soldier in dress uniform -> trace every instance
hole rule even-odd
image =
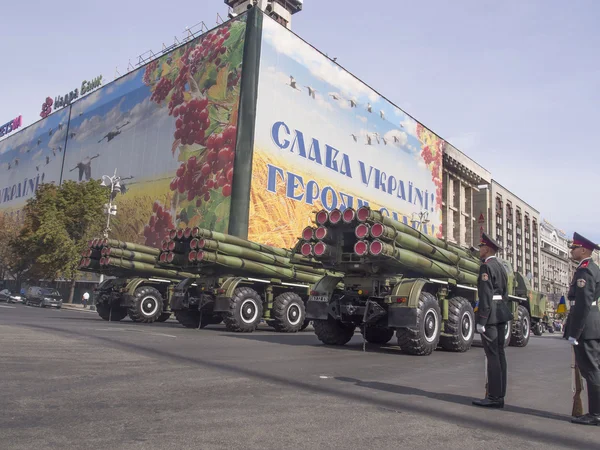
[[[507,367],[504,348],[507,323],[513,318],[508,303],[507,281],[508,277],[505,269],[495,256],[497,251],[501,249],[500,245],[483,232],[479,247],[480,257],[482,261],[478,278],[478,298],[479,304],[476,316],[477,330],[481,335],[487,362],[488,384],[488,395],[483,400],[476,400],[471,403],[477,406],[499,408],[503,408],[507,382]]]
[[[571,247],[571,256],[573,260],[579,263],[572,280],[568,295],[570,303],[570,312],[565,326],[564,337],[574,346],[575,358],[581,374],[587,382],[587,386],[589,413],[572,419],[573,423],[589,425],[600,425],[600,311],[598,303],[600,302],[600,268],[591,258],[593,251],[600,248],[599,246],[577,233],[574,233]]]

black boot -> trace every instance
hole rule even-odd
[[[582,416],[574,418],[571,419],[571,422],[576,424],[589,425],[596,425],[594,426],[600,425],[600,415],[596,414],[589,414],[589,413]]]
[[[472,402],[473,405],[482,407],[495,408],[504,408],[504,399],[500,398],[496,399],[497,398],[487,397],[481,400],[476,400]]]

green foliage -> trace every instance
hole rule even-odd
[[[81,183],[66,181],[59,187],[53,184],[41,184],[34,197],[28,200],[24,210],[24,225],[11,246],[17,256],[16,265],[27,268],[26,278],[31,280],[46,279],[54,279],[60,276],[72,280],[75,276],[81,253],[86,247],[88,240],[102,232],[104,221],[103,205],[108,201],[109,191],[96,180]]]

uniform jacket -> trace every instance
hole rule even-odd
[[[571,306],[564,334],[566,338],[570,337],[583,340],[600,339],[600,311],[598,304],[600,301],[600,269],[596,263],[590,259],[586,259],[580,263],[573,276],[568,294],[568,299],[575,302],[574,306]]]
[[[512,314],[508,304],[507,279],[507,275],[506,271],[496,257],[491,257],[481,264],[478,279],[478,299],[479,303],[476,321],[480,325],[506,323],[512,319]],[[501,296],[502,300],[494,300],[494,296]]]

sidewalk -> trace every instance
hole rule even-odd
[[[62,308],[74,310],[87,311],[95,311],[95,306],[91,305],[94,309],[90,309],[90,305],[85,309],[82,304],[76,304],[62,303]]]

